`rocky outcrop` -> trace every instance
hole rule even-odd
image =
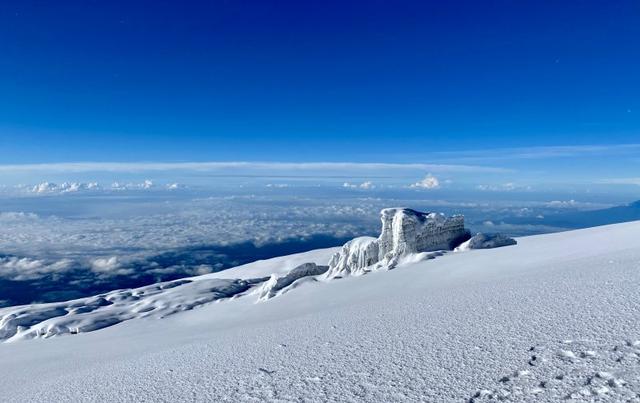
[[[281,276],[274,274],[261,286],[258,292],[258,299],[261,301],[267,300],[286,290],[285,289],[301,278],[320,275],[326,272],[329,266],[316,265],[315,263],[305,263],[296,267],[286,274]]]
[[[464,227],[464,218],[460,216],[447,217],[439,213],[424,213],[405,208],[389,208],[381,211],[382,230],[379,238],[365,237],[356,238],[344,245],[341,250],[332,257],[327,274],[327,278],[334,278],[349,274],[355,275],[364,273],[373,269],[395,267],[401,258],[410,254],[440,250],[450,250],[470,238],[470,234]]]
[[[514,239],[498,233],[493,234],[478,233],[467,241],[458,246],[455,250],[457,251],[461,251],[473,249],[487,249],[514,245],[518,242]]]

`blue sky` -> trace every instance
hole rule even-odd
[[[477,2],[344,2],[254,1],[232,2],[82,1],[54,2],[23,1],[0,4],[0,165],[77,162],[146,162],[241,161],[457,164],[506,169],[502,176],[468,178],[455,171],[451,180],[481,184],[483,180],[491,182],[634,182],[640,175],[640,120],[640,53],[640,4],[629,0],[608,4],[593,1]],[[439,173],[427,167],[413,176]],[[19,172],[9,167],[6,174]]]

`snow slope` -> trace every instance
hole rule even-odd
[[[196,309],[158,319],[154,316],[128,321],[92,333],[0,344],[0,401],[50,400],[55,401],[399,401],[456,402],[485,401],[640,401],[640,221],[569,232],[521,238],[516,246],[445,254],[431,260],[405,264],[391,271],[376,271],[363,276],[307,283],[283,295],[258,304],[254,295],[201,305]],[[275,271],[281,274],[307,261],[323,264],[336,249],[267,260],[217,274],[217,278],[245,280],[267,276]],[[172,288],[176,292],[192,282]]]

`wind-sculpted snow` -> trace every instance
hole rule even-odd
[[[328,266],[324,266],[313,263],[304,263],[284,275],[272,274],[268,281],[263,284],[259,291],[259,300],[264,301],[286,292],[290,288],[295,287],[299,280],[323,274],[327,271]]]
[[[128,290],[119,290],[93,297],[65,302],[22,306],[0,309],[0,341],[11,341],[38,338],[47,338],[60,335],[84,333],[102,329],[134,318],[155,317],[162,318],[178,312],[189,310],[201,305],[222,299],[233,297],[248,290],[251,286],[261,280],[200,279],[190,280],[184,279]]]
[[[514,239],[498,233],[496,234],[490,234],[478,233],[468,240],[456,247],[455,251],[463,251],[473,249],[488,249],[500,247],[516,245],[517,241]]]
[[[464,218],[460,216],[447,217],[440,213],[424,213],[406,208],[390,208],[381,210],[382,231],[378,238],[366,237],[356,238],[344,245],[340,252],[333,256],[329,264],[328,278],[335,278],[350,274],[357,275],[381,268],[393,268],[406,256],[425,252],[452,249],[470,237],[469,233],[464,227]]]

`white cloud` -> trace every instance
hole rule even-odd
[[[108,258],[101,258],[93,260],[91,264],[93,270],[99,272],[110,272],[120,267],[120,265],[117,257],[113,256]]]
[[[516,184],[512,182],[501,184],[480,184],[476,186],[476,189],[482,191],[500,192],[521,191],[531,191],[533,187],[526,185],[528,186],[521,186]]]
[[[370,190],[375,188],[375,185],[370,181],[365,181],[365,182],[358,184],[354,184],[347,182],[343,183],[343,187],[347,188],[356,189]]]
[[[25,257],[7,256],[5,257],[0,257],[0,278],[9,279],[15,281],[22,281],[36,279],[47,275],[64,272],[71,268],[72,264],[72,260],[65,259],[50,261],[43,259],[37,259]]]
[[[271,188],[287,188],[290,186],[287,184],[277,184],[279,183],[273,184],[270,183],[266,185],[266,187]]]
[[[434,176],[430,174],[427,175],[427,176],[420,181],[411,185],[410,186],[410,187],[415,188],[432,189],[436,189],[440,187],[440,181]]]
[[[134,271],[132,267],[128,267],[120,261],[120,259],[116,256],[111,256],[111,257],[95,259],[91,261],[91,270],[95,273],[99,275],[104,275],[108,277],[117,275],[122,276],[126,276],[134,274]]]
[[[83,190],[97,190],[100,188],[97,182],[82,183],[76,182],[65,182],[59,185],[54,183],[47,182],[43,182],[33,186],[30,190],[32,193],[41,194],[64,193],[74,193]],[[24,188],[20,186],[16,188]]]
[[[478,150],[460,150],[453,152],[450,151],[434,153],[435,156],[449,156],[457,161],[475,162],[477,163],[514,160],[549,159],[554,158],[570,158],[589,157],[607,155],[636,155],[640,150],[640,144],[631,143],[631,144],[578,145],[560,146],[548,146],[513,148],[490,149]]]
[[[169,183],[165,185],[165,188],[168,190],[172,190],[185,189],[186,187],[186,186],[176,182],[172,183]]]
[[[55,191],[57,187],[57,185],[48,182],[44,182],[34,186],[31,191],[34,193],[46,193]]]

